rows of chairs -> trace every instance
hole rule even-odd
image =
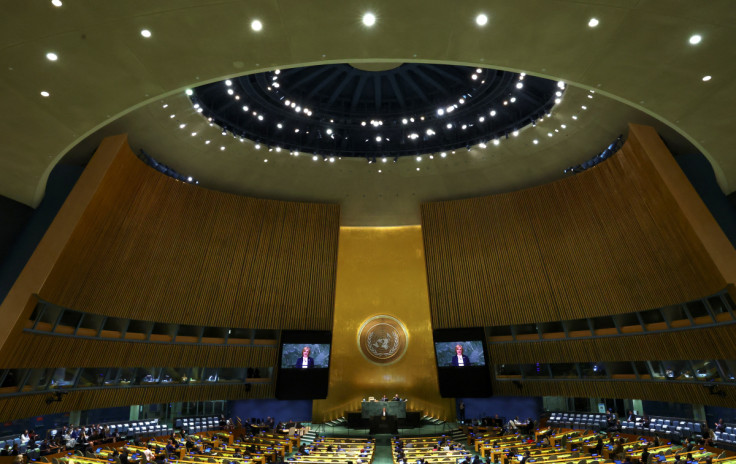
[[[108,426],[113,435],[116,431],[121,437],[126,438],[144,436],[157,436],[169,434],[169,430],[167,424],[158,424],[158,419],[153,420],[135,421],[118,422],[103,424],[99,424],[102,426]],[[57,429],[53,429],[49,432],[52,438],[61,431]],[[86,433],[90,433],[90,427],[85,427]]]
[[[730,445],[730,447],[736,446],[736,425],[732,424],[726,424],[725,431],[721,432],[718,431],[714,432],[715,437],[714,440],[716,444],[726,445]]]
[[[682,439],[691,437],[698,438],[702,437],[703,427],[703,423],[663,417],[652,417],[647,428],[643,423],[642,418],[637,417],[636,421],[622,421],[622,431],[628,433],[653,435],[657,435],[668,438],[674,438],[678,437]]]
[[[657,435],[668,438],[680,438],[701,437],[704,429],[704,423],[664,417],[651,417],[649,425],[645,427],[642,417],[637,417],[635,421],[621,420],[622,432],[636,434]],[[550,426],[563,428],[578,429],[605,430],[608,426],[605,414],[589,413],[566,413],[559,412],[551,414],[548,422]]]
[[[176,419],[174,426],[176,430],[184,429],[190,434],[219,429],[219,418],[215,416],[201,416],[203,417],[185,418]]]
[[[556,413],[551,413],[548,424],[554,427],[574,429],[593,429],[598,430],[607,428],[606,414],[590,413],[566,413],[558,412]]]

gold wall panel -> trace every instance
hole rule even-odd
[[[419,410],[438,418],[454,418],[454,401],[440,397],[435,364],[421,228],[416,226],[391,228],[340,228],[335,302],[332,363],[330,369],[330,382],[328,399],[314,401],[313,414],[315,422],[337,418],[347,411],[359,411],[362,398],[366,397],[397,394],[408,399],[407,410]],[[372,362],[362,355],[358,346],[358,330],[366,320],[377,315],[390,315],[401,321],[408,331],[407,348],[405,354],[395,363],[380,365]]]
[[[168,177],[147,166],[135,156],[127,144],[115,158],[38,294],[45,300],[61,306],[82,311],[127,318],[196,325],[274,329],[331,329],[339,226],[339,205],[257,199],[209,190]]]
[[[712,219],[696,230],[691,221],[711,215],[694,192],[677,192],[690,201],[687,205],[669,189],[678,187],[664,181],[669,173],[679,168],[654,130],[630,125],[629,138],[619,152],[604,162],[586,171],[549,184],[511,193],[452,201],[422,204],[422,220],[433,324],[435,328],[526,323],[561,320],[622,313],[666,306],[692,300],[721,291],[728,284],[736,258],[733,247],[724,245],[723,233]]]

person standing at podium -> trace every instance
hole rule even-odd
[[[456,350],[456,355],[452,359],[452,366],[459,367],[470,366],[470,362],[468,356],[463,354],[463,345],[457,344],[455,348]]]
[[[304,346],[302,352],[302,356],[297,361],[295,365],[296,368],[314,368],[314,359],[309,356],[311,351],[310,346]]]

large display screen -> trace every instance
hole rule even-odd
[[[458,341],[440,342],[435,342],[435,350],[437,363],[438,367],[456,367],[485,366],[485,354],[482,341],[476,340],[456,340]]]
[[[281,363],[280,368],[285,369],[294,368],[298,369],[317,368],[325,368],[329,367],[330,351],[330,345],[319,343],[283,343],[281,351]]]
[[[438,329],[433,332],[440,394],[444,397],[484,397],[491,396],[491,375],[485,347],[485,332],[483,328],[459,328],[457,329]]]
[[[279,356],[280,362],[277,376],[276,395],[277,399],[321,399],[327,396],[329,380],[329,369],[332,334],[327,331],[290,331],[286,330],[281,332],[281,340]]]

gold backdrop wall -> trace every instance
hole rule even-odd
[[[454,404],[452,400],[440,398],[433,347],[422,233],[419,226],[388,228],[340,228],[339,240],[329,397],[325,400],[314,401],[313,416],[315,422],[337,418],[347,411],[358,411],[363,397],[399,394],[408,399],[407,410],[420,410],[435,417],[454,418]],[[408,347],[402,358],[390,365],[379,365],[369,361],[362,355],[358,347],[357,336],[361,323],[375,315],[390,315],[401,321],[408,331]]]

